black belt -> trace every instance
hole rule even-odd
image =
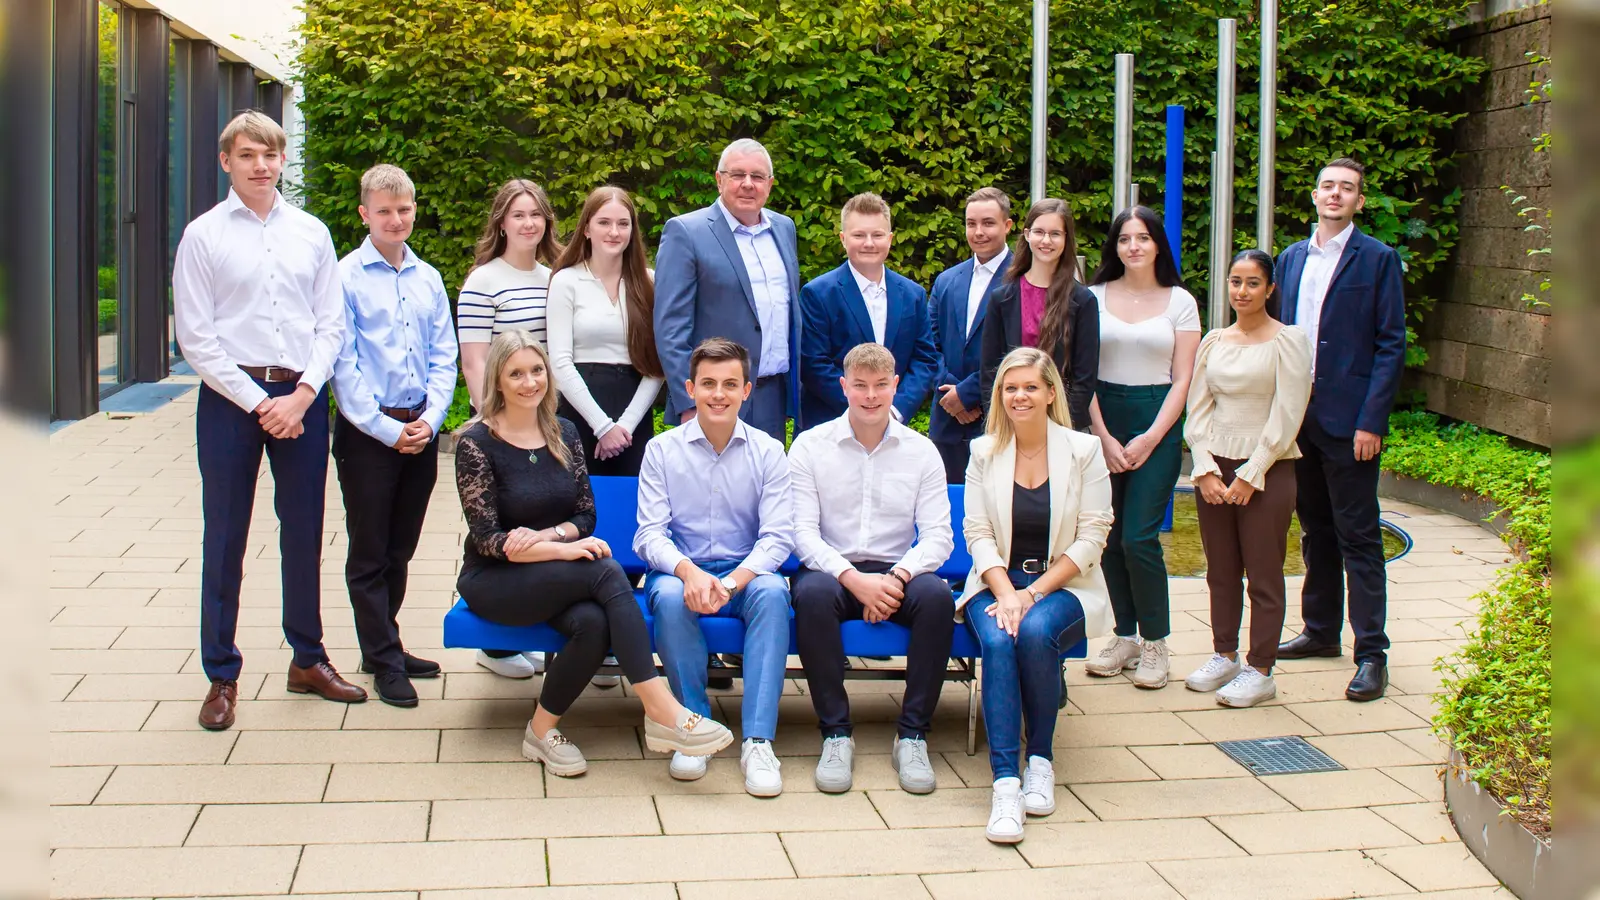
[[[1035,558],[1029,558],[1021,561],[1019,568],[1024,574],[1037,575],[1042,574],[1048,567],[1048,561]]]
[[[277,366],[251,366],[239,365],[238,369],[258,380],[269,383],[296,382],[301,379],[303,372]]]
[[[421,418],[427,407],[426,400],[412,408],[388,407],[380,407],[381,412],[392,419],[405,423],[413,422]]]
[[[772,375],[758,377],[756,381],[756,386],[769,383],[776,380],[786,378],[788,373],[780,373]]]

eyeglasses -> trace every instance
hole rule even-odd
[[[1047,239],[1052,242],[1059,242],[1065,239],[1065,233],[1061,231],[1051,231],[1031,230],[1030,233],[1036,239],[1043,240]]]
[[[772,176],[763,173],[753,172],[719,170],[721,174],[735,182],[743,182],[747,180],[753,184],[758,186],[766,183],[770,181]]]

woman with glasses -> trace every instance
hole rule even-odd
[[[1099,365],[1099,313],[1095,297],[1081,284],[1077,268],[1075,235],[1070,207],[1064,199],[1046,198],[1032,205],[1025,219],[1023,231],[1001,285],[992,291],[986,313],[980,350],[981,395],[987,403],[993,392],[996,373],[1002,359],[1017,347],[1037,347],[1054,360],[1066,389],[1071,428],[1087,429]]]

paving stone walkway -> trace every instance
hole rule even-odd
[[[401,619],[408,646],[443,663],[445,678],[416,682],[423,704],[405,711],[374,702],[349,707],[287,694],[270,477],[263,473],[251,537],[238,639],[246,659],[236,728],[206,734],[193,721],[206,687],[196,651],[201,517],[191,392],[148,415],[84,420],[51,436],[51,670],[52,896],[108,898],[309,894],[426,900],[454,898],[967,898],[1005,891],[1015,896],[1151,898],[1510,897],[1460,843],[1442,805],[1441,746],[1428,730],[1436,659],[1458,645],[1477,605],[1470,599],[1508,558],[1500,542],[1469,522],[1402,503],[1385,503],[1386,515],[1415,539],[1413,551],[1390,567],[1391,694],[1367,706],[1342,700],[1350,658],[1282,663],[1277,701],[1252,710],[1225,710],[1176,681],[1210,654],[1207,601],[1201,579],[1173,579],[1175,683],[1158,692],[1090,679],[1072,665],[1070,700],[1056,731],[1057,812],[1029,822],[1023,844],[998,848],[983,839],[991,782],[985,754],[965,755],[966,689],[949,688],[930,738],[941,788],[926,798],[900,793],[888,760],[900,684],[852,682],[858,746],[856,789],[838,797],[816,793],[810,773],[820,742],[803,682],[787,683],[777,743],[787,791],[772,801],[746,797],[733,751],[713,761],[702,782],[672,782],[663,759],[642,749],[639,704],[622,689],[588,691],[563,724],[593,762],[584,778],[556,779],[519,757],[520,734],[539,684],[502,680],[474,666],[470,651],[438,650],[465,529],[446,456]],[[1342,772],[1255,778],[1214,747],[1215,740],[1300,734],[1348,768]],[[324,581],[325,637],[335,664],[354,681],[359,652],[341,578],[346,542],[337,485],[330,471]],[[724,721],[737,726],[739,684],[716,698]]]

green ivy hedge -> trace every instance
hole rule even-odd
[[[837,210],[856,191],[877,190],[894,204],[897,241],[891,265],[923,284],[965,255],[959,204],[977,186],[999,185],[1025,204],[1029,148],[1030,6],[1013,0],[767,0],[545,4],[521,0],[307,0],[302,62],[307,204],[348,248],[363,236],[356,210],[359,173],[377,161],[403,165],[418,183],[421,205],[416,250],[459,285],[491,193],[508,176],[530,176],[547,187],[560,214],[571,217],[589,188],[610,181],[636,194],[652,246],[665,219],[714,200],[713,170],[719,149],[733,136],[755,136],[774,152],[777,180],[772,205],[798,221],[802,270],[809,278],[838,264]],[[1450,160],[1440,147],[1454,123],[1453,98],[1483,72],[1483,63],[1440,48],[1449,22],[1462,19],[1466,0],[1285,0],[1281,10],[1277,239],[1280,248],[1309,232],[1309,191],[1320,164],[1332,155],[1355,155],[1368,165],[1368,206],[1361,225],[1406,258],[1413,319],[1430,308],[1429,278],[1456,241],[1459,192],[1446,188]],[[1136,53],[1134,176],[1154,201],[1164,176],[1164,106],[1175,103],[1188,109],[1183,256],[1191,289],[1205,298],[1210,157],[1215,140],[1216,18],[1239,17],[1235,245],[1253,246],[1259,41],[1251,3],[1196,0],[1056,0],[1051,27],[1049,194],[1070,197],[1091,267],[1110,219],[1114,53]]]

